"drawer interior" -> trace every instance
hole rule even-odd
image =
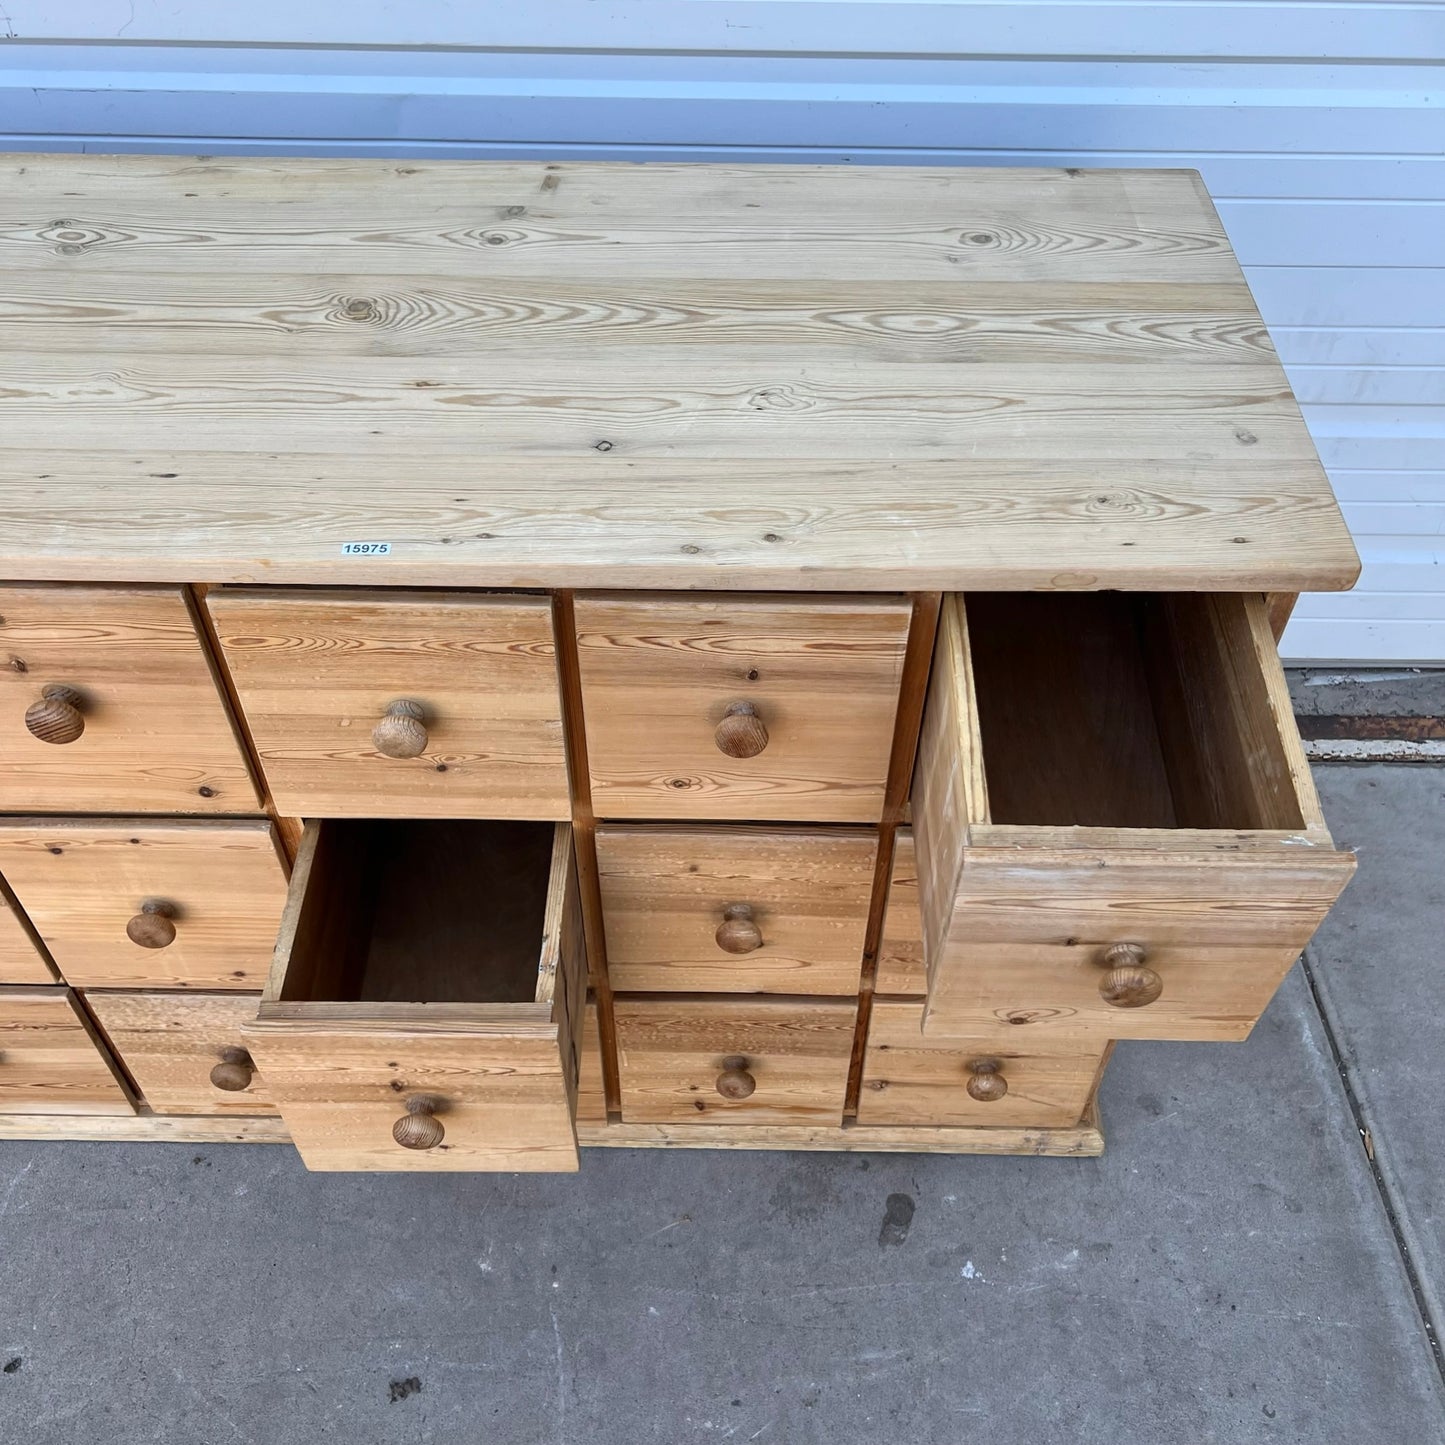
[[[1235,594],[1100,593],[976,593],[964,597],[989,822],[998,825],[1292,831],[1311,823],[1289,752],[1292,720],[1271,696],[1269,669],[1283,680],[1264,621],[1262,600]]]
[[[292,927],[288,960],[268,995],[282,1003],[459,1004],[525,1004],[550,1002],[552,995],[549,898],[562,896],[553,875],[569,866],[570,830],[548,822],[433,820],[332,820],[319,824]]]

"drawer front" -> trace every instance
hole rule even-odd
[[[120,1078],[70,992],[62,987],[38,989],[0,989],[0,1113],[67,1115],[130,1115],[135,1112]]]
[[[928,1038],[1007,1036],[1090,1040],[1126,1038],[1243,1039],[1350,877],[1355,859],[1333,849],[1303,754],[1262,598],[1221,594],[1117,594],[1081,599],[989,597],[945,599],[913,782],[913,821],[929,998],[923,1029]]]
[[[921,1033],[922,1004],[879,1000],[873,1006],[858,1112],[859,1124],[941,1126],[955,1125],[1068,1126],[1079,1121],[1102,1069],[1107,1046],[1063,1052],[1031,1052],[985,1040],[926,1041]]]
[[[1042,1038],[1239,1040],[1246,1037],[1349,876],[1351,860],[1341,855],[1291,857],[1202,854],[1197,856],[1075,850],[1050,857],[998,850],[974,850],[966,861],[925,1020],[928,1037],[1003,1034],[1019,1042],[1026,1034]]]
[[[927,984],[919,906],[916,852],[911,830],[902,827],[897,834],[883,930],[879,948],[875,990],[878,994],[922,997],[927,992]]]
[[[207,602],[272,796],[283,816],[525,818],[559,821],[571,816],[550,601],[538,597],[411,593],[307,593],[243,590],[213,592]]]
[[[23,984],[52,985],[56,980],[39,944],[4,883],[0,880],[0,984]]]
[[[246,995],[150,993],[89,993],[84,1001],[148,1106],[161,1115],[271,1115],[277,1112],[242,1038],[242,1027],[256,1015],[256,998]]]
[[[179,588],[0,586],[0,795],[11,810],[235,813],[257,809],[260,801],[184,595]]]
[[[855,995],[858,989],[876,852],[876,837],[870,833],[832,833],[821,830],[697,829],[603,827],[597,834],[597,848],[611,984],[619,991],[720,992]]]
[[[599,817],[769,819],[823,822],[875,822],[881,814],[911,610],[906,600],[857,598],[625,597],[591,594],[576,599],[576,621],[594,809]]]
[[[575,1072],[568,1078],[565,1039],[560,1057],[558,1037],[469,1029],[460,1023],[407,1024],[396,1016],[374,1024],[263,1020],[247,1029],[247,1041],[307,1168],[314,1171],[572,1171],[579,1167],[574,1124]],[[436,1142],[409,1148],[397,1139],[412,1120],[434,1131]]]
[[[810,1002],[617,999],[615,1006],[623,1119],[636,1123],[841,1124],[856,1015],[854,1004]]]
[[[286,896],[286,880],[271,826],[264,822],[38,820],[0,823],[0,867],[68,983],[78,987],[258,990],[265,981]]]

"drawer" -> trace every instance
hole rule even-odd
[[[258,795],[182,588],[167,588],[0,585],[0,796],[11,811],[237,813],[259,808]]]
[[[208,596],[210,612],[272,796],[282,816],[519,818],[565,820],[571,813],[550,601],[545,597],[437,592],[311,592],[221,588]]]
[[[285,874],[271,825],[263,821],[52,820],[0,821],[0,867],[69,985],[85,988],[130,987],[258,990],[265,981],[286,896]]]
[[[579,594],[575,607],[593,806],[599,818],[706,818],[875,823],[881,814],[911,612],[907,599],[852,597],[625,596]]]
[[[879,994],[923,997],[926,993],[926,975],[919,904],[915,845],[911,829],[901,827],[897,833],[883,928],[879,947],[874,991]]]
[[[1354,857],[1335,851],[1321,814],[1260,595],[1224,594],[974,594],[945,600],[912,798],[930,992],[924,1031],[929,1037],[1006,1035],[1023,1050],[1026,1037],[1243,1039],[1351,875]]]
[[[243,1039],[241,1029],[255,1017],[257,1004],[254,996],[228,994],[125,993],[91,992],[85,996],[86,1007],[104,1032],[113,1051],[150,1108],[161,1115],[272,1115],[276,1112]]]
[[[54,986],[43,988],[0,988],[0,1113],[67,1115],[132,1115],[135,1110],[120,1077],[70,990]]]
[[[857,1120],[865,1125],[934,1125],[1069,1126],[1079,1121],[1102,1070],[1108,1045],[1064,1051],[1029,1051],[988,1040],[925,1040],[922,1034],[922,1003],[879,1000],[873,1005]]]
[[[622,991],[782,993],[856,996],[859,985],[876,852],[875,834],[807,829],[628,827],[608,826],[597,830],[597,848],[611,984]]]
[[[244,1039],[308,1167],[314,1170],[576,1170],[575,1116],[586,970],[570,825],[519,822],[342,820],[306,824],[270,980]]]
[[[622,1115],[628,1123],[841,1124],[856,1020],[856,1005],[805,1000],[643,1000],[618,998],[615,1003]]]
[[[56,977],[32,928],[21,912],[4,882],[0,879],[0,984],[29,984],[46,985],[56,983]]]

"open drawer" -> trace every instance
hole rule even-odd
[[[574,1122],[586,970],[570,824],[526,822],[332,820],[306,824],[271,974],[255,1020],[243,1029],[247,1046],[309,1169],[572,1171],[578,1166]]]
[[[1232,594],[992,593],[945,598],[920,744],[912,804],[929,993],[923,1033],[932,1037],[1008,1035],[1021,1047],[1025,1029],[1041,1037],[1242,1040],[1348,880],[1355,860],[1332,847],[1299,739],[1261,596]]]

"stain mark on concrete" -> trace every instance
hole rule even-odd
[[[416,1375],[402,1379],[390,1381],[389,1390],[389,1403],[396,1403],[422,1391],[422,1382]]]
[[[901,1246],[907,1239],[916,1207],[914,1199],[906,1193],[893,1193],[887,1196],[884,1215],[878,1238],[879,1247]]]
[[[16,1373],[21,1369],[23,1362],[23,1357],[16,1356],[9,1359],[3,1366],[3,1373],[7,1375],[12,1375]]]

